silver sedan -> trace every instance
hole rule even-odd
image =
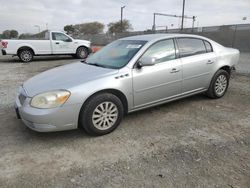
[[[207,38],[195,35],[175,34],[154,34],[129,37],[118,40],[108,45],[82,62],[78,62],[55,68],[42,73],[28,80],[20,87],[15,104],[17,115],[28,127],[36,131],[43,132],[58,131],[82,128],[89,134],[94,135],[103,135],[112,132],[120,123],[125,114],[171,101],[200,93],[205,93],[211,98],[216,99],[224,96],[228,88],[231,71],[238,62],[239,56],[239,51],[235,49],[225,47]]]

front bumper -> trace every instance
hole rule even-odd
[[[26,126],[35,131],[42,132],[48,132],[61,131],[75,129],[78,127],[78,116],[81,108],[81,104],[73,105],[64,105],[60,107],[51,109],[40,109],[34,108],[29,105],[31,98],[27,97],[25,99],[21,99],[21,102],[20,99],[20,94],[19,94],[16,99],[15,104],[15,108],[17,115],[23,122]]]

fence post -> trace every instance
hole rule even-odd
[[[237,25],[235,25],[234,35],[233,36],[232,47],[235,47],[235,43],[237,30]]]

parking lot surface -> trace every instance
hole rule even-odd
[[[232,79],[227,93],[222,99],[212,100],[202,95],[198,95],[181,100],[127,115],[117,130],[108,135],[100,137],[90,137],[80,130],[52,133],[37,133],[26,128],[22,122],[16,118],[13,106],[16,90],[21,83],[34,75],[51,68],[77,61],[69,57],[41,57],[28,64],[20,63],[17,58],[0,56],[0,187],[124,187],[189,187],[250,188],[250,76],[238,74]],[[245,54],[241,60],[243,64],[249,61],[250,54]]]

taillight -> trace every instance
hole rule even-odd
[[[9,42],[5,41],[0,42],[2,43],[2,47],[5,48],[7,48],[8,43]]]

